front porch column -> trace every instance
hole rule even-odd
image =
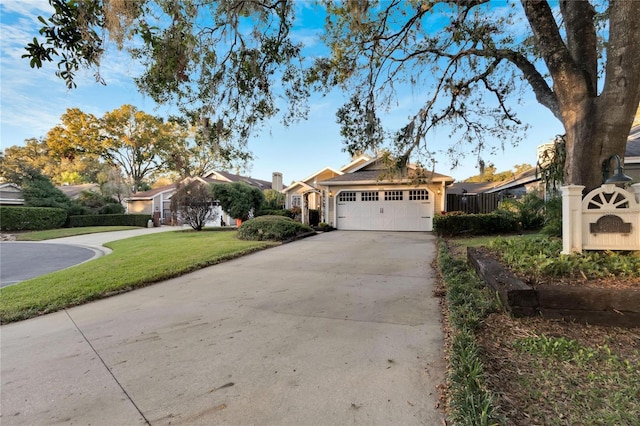
[[[562,202],[562,217],[563,249],[561,254],[581,253],[583,245],[582,236],[582,192],[585,187],[580,185],[561,186]]]

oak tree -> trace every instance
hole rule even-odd
[[[396,88],[405,83],[424,95],[425,100],[403,128],[394,135],[395,151],[405,161],[411,153],[429,155],[427,133],[445,123],[454,129],[454,136],[475,143],[475,153],[486,149],[487,135],[503,141],[525,124],[515,113],[510,100],[527,90],[564,125],[567,154],[563,180],[567,184],[581,184],[590,189],[602,184],[602,164],[615,154],[623,156],[627,138],[640,97],[640,2],[628,1],[596,2],[584,1],[560,1],[556,10],[545,0],[525,0],[498,5],[487,0],[453,1],[360,1],[335,2],[327,0],[328,20],[325,42],[332,50],[331,56],[317,60],[315,75],[343,86],[360,105],[364,105],[367,122],[360,126],[361,134],[368,136],[375,128],[379,110],[397,102]],[[371,142],[364,136],[358,149],[366,148]],[[455,145],[450,152],[457,156]]]
[[[164,169],[175,148],[186,135],[184,129],[176,123],[168,122],[139,110],[131,105],[124,105],[119,108],[104,114],[100,121],[101,145],[100,149],[101,155],[107,162],[120,168],[130,181],[134,193],[140,188],[144,180],[153,173]]]
[[[104,51],[105,33],[120,47],[129,46],[133,57],[146,68],[136,80],[141,91],[160,103],[176,103],[183,113],[224,122],[220,129],[231,129],[240,150],[245,152],[247,136],[261,123],[277,113],[277,93],[287,98],[288,109],[285,120],[305,115],[310,82],[324,88],[342,85],[352,101],[339,112],[344,135],[356,137],[347,141],[349,151],[364,151],[380,143],[379,111],[398,103],[396,89],[406,83],[425,100],[393,138],[394,151],[401,160],[431,156],[427,134],[439,125],[451,126],[455,139],[450,151],[453,157],[470,150],[480,156],[492,140],[504,141],[518,134],[527,123],[516,116],[511,102],[528,90],[564,125],[566,136],[565,184],[583,184],[589,189],[600,185],[602,164],[615,154],[622,155],[640,96],[640,1],[560,1],[557,6],[546,0],[524,0],[497,4],[488,0],[450,0],[320,1],[327,21],[324,40],[331,52],[305,74],[299,45],[290,34],[294,24],[294,0],[226,0],[179,3],[171,0],[142,0],[135,2],[108,0],[49,0],[56,12],[49,18],[43,18],[42,38],[29,43],[26,56],[36,68],[46,61],[58,61],[59,74],[71,87],[76,70],[93,66],[99,79],[99,62]],[[456,142],[473,142],[471,147]]]

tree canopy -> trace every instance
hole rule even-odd
[[[319,1],[326,24],[323,40],[331,55],[317,57],[312,67],[302,56],[302,44],[294,42],[295,0],[250,1],[228,0],[194,2],[89,0],[79,1],[49,0],[56,12],[43,21],[42,36],[26,46],[32,66],[41,66],[43,61],[58,61],[58,74],[71,87],[76,70],[93,66],[99,79],[99,64],[107,36],[146,67],[136,81],[141,91],[160,103],[176,103],[184,114],[195,118],[203,130],[218,122],[213,132],[232,132],[238,152],[244,152],[246,138],[257,126],[278,112],[278,95],[287,99],[285,121],[306,115],[305,101],[311,84],[322,89],[341,86],[350,100],[338,113],[348,152],[377,148],[385,136],[379,122],[380,112],[398,103],[397,88],[410,85],[423,101],[404,126],[386,140],[402,164],[411,158],[434,160],[428,143],[431,130],[444,124],[452,130],[451,157],[470,151],[481,157],[493,140],[516,142],[527,122],[516,115],[513,104],[529,92],[565,126],[566,140],[565,183],[600,186],[602,162],[614,154],[622,155],[640,95],[640,1],[562,1],[557,5],[543,0],[497,3],[486,0],[458,1],[451,0]]]

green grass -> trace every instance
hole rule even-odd
[[[24,232],[15,234],[17,241],[40,241],[66,237],[87,234],[102,232],[106,232],[136,229],[140,229],[139,227],[129,226],[95,226],[91,227],[65,228],[58,229],[39,231]]]
[[[485,384],[484,368],[481,361],[475,333],[481,322],[488,314],[498,309],[496,299],[463,259],[452,257],[442,240],[438,243],[439,249],[438,264],[444,279],[448,312],[448,322],[451,328],[450,338],[448,380],[449,391],[448,412],[454,424],[486,426],[499,424],[500,420],[495,413],[494,401],[495,397]]]
[[[509,239],[497,238],[490,242],[487,246],[496,250],[503,263],[508,264],[510,268],[521,272],[528,277],[539,279],[543,277],[594,278],[636,278],[640,279],[640,251],[632,252],[610,251],[586,251],[580,254],[564,255],[560,253],[562,249],[562,240],[543,236],[537,236],[533,238],[513,238]]]
[[[159,233],[120,240],[106,244],[114,252],[95,260],[0,289],[0,322],[4,323],[21,320],[62,309],[148,285],[152,283],[167,279],[277,244],[270,242],[243,241],[236,238],[236,232],[179,231]]]
[[[606,345],[596,347],[586,346],[572,339],[542,335],[517,339],[512,344],[535,373],[520,375],[525,396],[527,389],[545,390],[538,398],[546,400],[548,408],[556,417],[547,415],[547,424],[553,425],[578,424],[636,425],[640,416],[640,366],[637,362],[638,351],[631,361],[620,357]],[[570,408],[567,404],[567,395],[572,395]],[[537,394],[531,393],[530,399],[536,398]]]

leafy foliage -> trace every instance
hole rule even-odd
[[[38,173],[22,181],[22,192],[25,202],[25,206],[32,207],[47,207],[60,208],[66,210],[69,215],[76,214],[83,214],[86,212],[84,208],[69,198],[61,191],[54,186],[49,178]]]
[[[216,184],[212,185],[213,198],[220,203],[223,210],[232,217],[237,219],[246,220],[255,212],[257,212],[264,201],[264,196],[262,191],[243,182],[232,182],[234,183]]]
[[[464,182],[501,182],[513,178],[519,174],[531,168],[532,166],[525,163],[514,166],[512,171],[497,172],[495,165],[491,163],[487,166],[484,166],[484,161],[479,161],[480,174],[465,179]]]
[[[489,247],[495,250],[502,261],[511,268],[521,272],[532,280],[537,282],[542,276],[553,277],[569,277],[585,279],[619,277],[640,278],[640,252],[628,252],[591,251],[570,255],[560,254],[562,247],[562,240],[555,238],[537,238],[529,239],[513,238],[509,239],[499,238],[490,243]]]
[[[144,0],[129,2],[92,0],[80,3],[51,0],[56,12],[49,18],[41,17],[43,41],[35,39],[28,45],[25,57],[29,59],[32,67],[41,67],[43,62],[56,60],[63,71],[58,74],[70,87],[74,86],[74,74],[80,67],[93,68],[98,79],[105,34],[114,40],[120,49],[128,48],[132,57],[142,63],[145,71],[135,79],[140,90],[158,103],[176,105],[184,117],[197,117],[203,132],[209,120],[222,124],[208,130],[219,135],[231,132],[241,154],[245,151],[247,138],[260,123],[278,113],[277,95],[287,97],[288,110],[283,118],[286,122],[306,114],[307,85],[302,70],[300,47],[290,33],[294,18],[294,1],[263,2],[224,0],[193,2],[178,2],[171,0]]]
[[[2,218],[0,226],[3,231],[14,231],[37,230],[53,229],[62,227],[67,219],[67,213],[65,209],[44,207],[0,206],[0,217]]]
[[[453,212],[442,215],[435,215],[433,223],[433,229],[438,235],[445,236],[468,235],[480,235],[515,232],[519,229],[518,219],[510,214],[491,213],[487,214],[467,214],[460,212]]]
[[[132,183],[134,193],[140,188],[146,178],[156,171],[163,170],[168,162],[178,143],[186,137],[186,132],[179,124],[167,122],[143,112],[131,105],[124,105],[119,108],[106,113],[101,120],[102,145],[101,150],[101,155],[108,163],[120,167]]]
[[[447,299],[448,319],[452,327],[452,334],[449,361],[450,365],[448,379],[450,393],[449,398],[449,409],[454,424],[483,425],[500,424],[493,405],[494,397],[485,384],[484,369],[480,356],[475,334],[483,318],[497,309],[496,303],[484,284],[463,260],[452,258],[443,241],[439,241],[438,265],[444,277]]]
[[[559,186],[564,182],[564,171],[567,153],[566,150],[566,143],[563,135],[557,135],[554,141],[552,147],[544,150],[537,163],[536,168],[536,173],[541,179],[545,186],[547,192],[554,194],[558,194],[559,190]]]
[[[513,215],[519,223],[520,229],[525,230],[536,230],[542,227],[545,219],[544,214],[545,201],[534,192],[530,192],[519,198],[506,198],[501,201],[498,207],[497,213],[504,212]]]
[[[264,201],[263,210],[266,209],[276,210],[283,209],[285,205],[285,201],[286,197],[283,193],[272,189],[268,189],[264,191],[265,200]]]
[[[391,108],[400,101],[395,90],[411,85],[422,104],[390,139],[394,157],[408,159],[411,154],[424,164],[435,155],[427,143],[427,134],[443,124],[451,129],[453,143],[448,152],[455,162],[467,149],[463,143],[471,143],[472,153],[478,157],[519,140],[525,125],[516,115],[512,106],[529,90],[566,128],[567,158],[564,171],[565,183],[586,185],[588,189],[600,185],[599,164],[613,154],[622,154],[640,96],[640,3],[631,1],[601,2],[577,1],[558,2],[530,1],[500,5],[485,0],[461,2],[345,1],[320,0],[327,18],[323,40],[332,54],[317,56],[314,66],[306,70],[301,48],[291,31],[295,21],[294,0],[260,2],[237,0],[178,2],[171,0],[142,0],[134,2],[88,0],[83,2],[50,0],[56,12],[49,18],[41,18],[43,40],[36,39],[26,47],[33,68],[47,61],[58,62],[59,74],[71,88],[75,71],[82,67],[98,68],[103,51],[103,37],[110,36],[119,48],[128,47],[132,57],[142,63],[144,71],[136,80],[140,91],[159,103],[177,105],[184,117],[196,117],[198,123],[217,122],[213,132],[232,135],[240,154],[246,151],[249,134],[278,113],[278,104],[288,105],[284,123],[306,115],[310,86],[326,90],[340,85],[351,99],[338,115],[346,137],[355,136],[345,148],[351,152],[377,147],[382,134],[379,130],[378,111]],[[287,102],[277,103],[281,95]]]
[[[376,116],[402,102],[399,88],[412,87],[421,104],[390,140],[391,150],[397,158],[413,154],[419,158],[433,158],[427,134],[443,125],[451,129],[450,137],[455,141],[448,151],[454,164],[468,149],[464,147],[469,142],[473,154],[481,161],[484,154],[517,142],[526,126],[516,115],[513,107],[527,90],[563,124],[567,132],[567,161],[565,167],[566,182],[594,187],[600,184],[599,167],[603,156],[622,153],[640,95],[640,65],[635,59],[640,53],[640,29],[635,22],[640,16],[640,5],[632,2],[560,2],[559,7],[544,1],[501,4],[487,1],[450,2],[354,1],[345,2],[326,0],[327,24],[323,38],[332,56],[317,58],[312,77],[322,82],[339,85],[351,96],[347,107],[343,108],[339,120],[350,132],[364,135]],[[363,117],[360,105],[372,105]],[[610,123],[617,122],[620,127],[614,130]],[[350,127],[355,123],[359,126],[356,132]],[[614,87],[617,80],[625,87]]]
[[[213,207],[214,206],[212,193],[208,185],[197,179],[194,179],[185,183],[178,183],[174,194],[171,198],[171,209],[172,213],[177,214],[179,218],[192,227],[195,231],[201,231],[208,220],[215,220],[217,214]]]
[[[147,214],[103,214],[97,215],[93,214],[91,215],[79,215],[69,216],[67,223],[67,227],[85,227],[108,226],[127,226],[146,227],[151,217]]]
[[[90,214],[121,214],[125,213],[124,206],[110,197],[91,191],[83,191],[77,199],[77,203],[84,207],[88,212]]]
[[[245,222],[238,228],[238,237],[243,240],[266,241],[264,240],[275,241],[283,241],[291,239],[301,235],[313,232],[313,229],[306,225],[304,225],[289,218],[280,216],[260,216]]]

